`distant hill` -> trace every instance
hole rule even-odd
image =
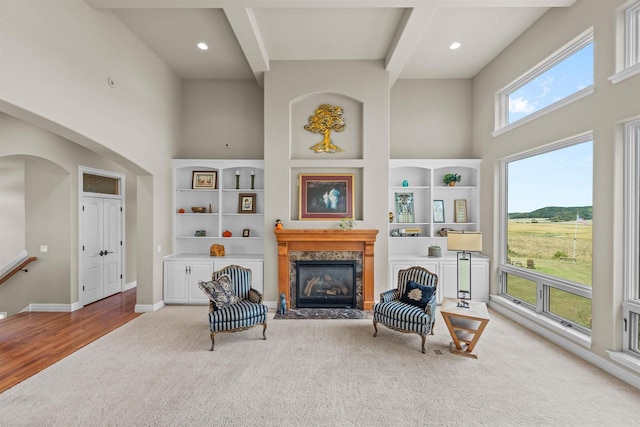
[[[582,207],[546,207],[527,213],[509,213],[508,215],[509,219],[523,219],[542,218],[546,218],[552,221],[575,221],[578,214],[581,219],[588,220],[592,220],[592,206],[586,206]]]

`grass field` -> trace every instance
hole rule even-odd
[[[592,229],[590,225],[578,224],[574,222],[549,222],[541,219],[533,222],[526,220],[510,220],[508,226],[508,255],[512,264],[526,268],[528,260],[533,260],[535,271],[588,286],[592,286]],[[549,303],[549,311],[591,329],[591,300],[559,290],[553,289],[550,294]],[[507,276],[507,292],[517,298],[536,305],[536,286],[534,282],[512,275]],[[575,263],[574,259],[574,240],[575,242]]]

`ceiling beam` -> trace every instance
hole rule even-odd
[[[398,78],[414,51],[437,8],[434,6],[424,6],[407,10],[404,15],[402,21],[386,56],[385,61],[385,69],[389,72],[390,82],[390,87],[392,87]]]
[[[223,8],[225,14],[255,77],[260,87],[263,87],[264,73],[269,70],[269,59],[253,10],[240,6],[229,6]]]

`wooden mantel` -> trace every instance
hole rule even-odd
[[[283,229],[274,231],[278,245],[278,294],[284,293],[288,304],[290,307],[290,266],[289,251],[358,251],[363,253],[362,261],[363,309],[371,310],[374,303],[374,246],[378,230],[369,229],[347,230],[312,229]]]

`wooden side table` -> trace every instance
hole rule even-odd
[[[485,302],[469,301],[470,308],[458,307],[458,300],[451,298],[444,298],[440,311],[443,317],[453,341],[451,344],[451,351],[452,353],[474,358],[478,357],[473,351],[489,320],[488,311]]]

